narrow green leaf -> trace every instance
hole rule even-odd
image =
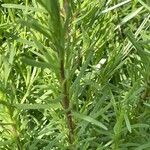
[[[12,140],[7,140],[5,141],[0,141],[0,146],[1,148],[7,145],[10,145],[15,142]]]
[[[125,33],[130,41],[136,49],[137,51],[137,52],[141,58],[143,58],[144,61],[147,60],[148,57],[146,56],[150,56],[150,52],[149,51],[145,51],[142,46],[142,45],[138,43],[134,36],[131,32],[132,31],[127,30],[126,32],[125,30]]]
[[[103,130],[108,130],[106,126],[102,123],[92,118],[92,117],[81,114],[80,114],[76,112],[74,112],[73,115],[78,118],[81,119],[82,119],[95,125],[100,127],[101,128],[105,129]]]
[[[14,104],[14,106],[18,109],[22,109],[20,110],[25,109],[49,109],[53,106],[50,106],[46,104]]]
[[[147,5],[149,4],[147,4],[143,1],[142,0],[138,0],[140,4],[141,3],[149,12],[150,10],[150,6]]]
[[[144,105],[150,107],[150,104],[148,103],[144,103]]]
[[[36,31],[37,31],[45,36],[50,39],[51,39],[51,37],[49,29],[45,27],[40,24],[39,23],[37,20],[30,17],[28,20],[28,21],[23,20],[19,20],[18,23],[21,23],[22,26],[26,26],[35,30]]]
[[[130,133],[132,132],[130,122],[128,117],[126,113],[125,112],[124,117],[127,128]]]
[[[139,14],[139,11],[140,13],[143,8],[143,6],[141,6],[141,7],[132,12],[125,17],[123,18],[121,22],[118,26],[119,27],[129,21],[137,15]]]
[[[26,64],[34,67],[38,67],[43,69],[48,68],[50,68],[50,65],[48,63],[44,62],[35,61],[35,60],[24,57],[20,60],[22,60],[22,62]]]
[[[51,15],[55,16],[56,17],[56,21],[60,16],[59,15],[59,4],[57,0],[53,1],[55,0],[37,0],[50,14]]]
[[[15,47],[14,49],[13,43],[10,47],[9,52],[10,50],[9,60],[9,62],[12,66],[16,52]]]
[[[51,48],[45,47],[42,43],[41,44],[38,40],[34,39],[35,44],[40,51],[42,53],[44,57],[50,65],[51,69],[56,72],[58,71],[59,67],[58,63],[56,62],[59,62],[54,51],[52,50],[49,49]]]
[[[119,137],[121,133],[123,125],[124,115],[124,109],[122,109],[117,117],[117,121],[114,127],[115,137]]]
[[[132,0],[127,0],[125,1],[124,1],[113,6],[106,9],[102,11],[102,13],[106,13],[117,8],[126,4],[130,2]]]
[[[32,11],[42,11],[43,13],[43,10],[41,9],[29,6],[22,5],[16,4],[9,4],[11,3],[8,4],[4,3],[6,4],[2,4],[1,6],[7,8],[19,9],[23,10]]]
[[[78,76],[75,80],[71,87],[70,91],[71,89],[71,93],[72,92],[76,86],[77,85],[79,85],[79,82],[82,77],[83,77],[84,73],[87,68],[90,61],[92,57],[93,53],[94,52],[90,51],[88,56],[85,62],[81,68],[81,70]]]
[[[135,149],[136,150],[146,150],[150,149],[150,142],[148,142],[148,143],[140,145],[140,146]]]

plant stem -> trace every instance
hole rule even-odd
[[[62,59],[60,63],[60,67],[61,79],[61,84],[63,88],[63,92],[62,90],[63,94],[62,105],[65,111],[66,118],[67,124],[69,131],[68,137],[70,145],[71,144],[74,142],[74,125],[72,117],[72,113],[70,109],[69,110],[70,104],[69,95],[67,87],[67,81],[65,77],[65,71],[64,64],[64,60]]]
[[[18,150],[22,150],[21,142],[19,136],[17,132],[16,124],[15,124],[11,127],[13,127],[15,138]]]

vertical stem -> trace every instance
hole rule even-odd
[[[59,47],[60,48],[59,50],[61,49],[61,51],[59,51],[60,60],[60,82],[62,89],[63,98],[62,99],[62,106],[64,110],[66,119],[67,126],[69,131],[68,136],[68,140],[70,144],[73,144],[74,140],[74,124],[72,116],[72,113],[70,109],[70,104],[68,88],[68,80],[66,79],[65,72],[65,56],[64,43],[63,39],[65,40],[65,37],[67,33],[68,31],[68,25],[70,16],[70,12],[68,11],[69,7],[68,0],[64,0],[63,3],[63,7],[64,11],[63,9],[66,18],[64,19],[66,19],[64,23],[63,35],[62,38],[64,35],[64,38],[61,39],[63,41],[61,42],[63,46]]]
[[[17,146],[18,150],[22,150],[22,148],[20,138],[18,133],[16,121],[14,121],[12,117],[11,116],[12,122],[16,122],[13,124],[12,128],[13,127],[14,134]]]
[[[21,142],[17,131],[16,124],[15,124],[11,127],[13,127],[14,134],[16,142],[16,143],[18,150],[22,150]]]
[[[60,67],[61,79],[61,84],[63,89],[62,92],[63,94],[62,105],[65,111],[66,118],[67,124],[69,131],[68,136],[69,142],[71,145],[74,141],[74,125],[72,117],[72,113],[70,109],[69,110],[70,104],[69,95],[67,87],[67,81],[65,77],[65,71],[64,64],[64,60],[62,59],[60,63]]]

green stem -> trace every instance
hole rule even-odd
[[[14,132],[14,134],[16,142],[17,148],[18,150],[22,150],[21,142],[17,131],[16,124],[14,124],[12,125]]]
[[[70,109],[68,108],[70,108],[70,104],[69,95],[67,87],[67,81],[65,77],[65,71],[64,64],[64,60],[61,60],[60,66],[61,80],[61,85],[63,89],[62,93],[63,93],[62,105],[64,109],[66,117],[67,124],[69,131],[68,137],[70,145],[71,144],[74,142],[74,125],[72,117],[72,113]]]

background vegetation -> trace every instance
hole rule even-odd
[[[0,149],[3,150],[102,150],[148,150],[150,149],[150,78],[150,0],[12,0],[0,0]]]

